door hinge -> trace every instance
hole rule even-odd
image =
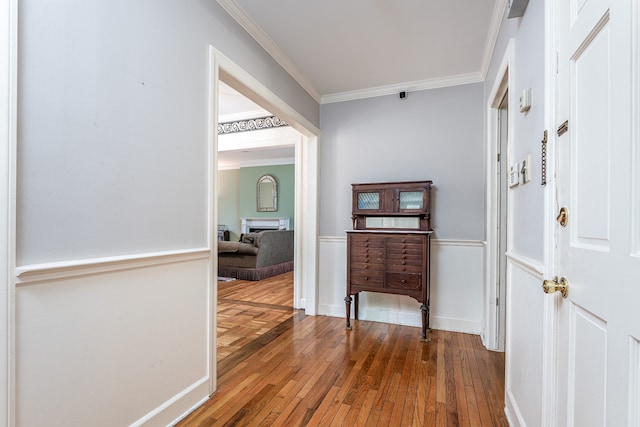
[[[496,298],[496,306],[499,306],[499,298]]]
[[[567,119],[566,121],[561,124],[558,128],[557,131],[557,135],[560,136],[567,132],[568,130],[568,125],[569,123]]]
[[[501,154],[499,152],[497,155],[497,162],[500,162],[501,158]]]

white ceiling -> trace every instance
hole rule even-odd
[[[256,148],[240,150],[224,151],[219,151],[218,168],[220,170],[236,169],[242,167],[253,167],[270,165],[293,164],[295,156],[295,149],[293,145],[288,147],[268,148]]]
[[[326,103],[483,81],[506,5],[506,0],[217,0],[233,18],[249,32],[318,102]],[[221,122],[267,116],[267,112],[231,88],[223,84],[220,89],[219,108]],[[293,147],[285,148],[220,152],[219,161],[222,168],[240,165],[247,166],[293,157]]]
[[[218,106],[219,122],[228,122],[268,116],[271,114],[223,82],[219,81],[219,97]]]
[[[456,84],[478,82],[484,79],[501,20],[505,9],[506,0],[324,0],[320,1],[282,0],[217,0],[221,5],[319,102],[325,103]]]

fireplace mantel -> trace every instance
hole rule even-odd
[[[289,218],[241,218],[241,230],[242,234],[257,230],[289,230]]]

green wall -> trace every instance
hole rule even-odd
[[[230,240],[239,240],[241,223],[240,218],[246,217],[255,218],[261,218],[286,217],[290,218],[290,228],[294,229],[295,183],[295,165],[276,165],[274,166],[250,167],[233,170],[223,170],[218,172],[218,223],[228,225],[230,232]],[[256,212],[256,185],[259,178],[266,173],[275,176],[278,186],[278,210],[274,212]]]
[[[228,226],[230,231],[230,240],[238,240],[240,228],[239,213],[239,196],[240,190],[239,186],[240,178],[240,169],[234,169],[232,170],[222,170],[218,172],[218,223],[223,224]]]

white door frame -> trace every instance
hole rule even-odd
[[[216,175],[217,167],[218,136],[217,131],[218,119],[217,110],[219,90],[218,86],[220,79],[248,98],[282,119],[303,135],[296,145],[295,225],[297,231],[294,236],[296,267],[294,271],[294,307],[304,308],[307,315],[315,315],[317,311],[317,300],[318,288],[317,284],[318,230],[318,141],[319,129],[267,88],[214,47],[210,45],[210,83],[208,125],[211,155],[213,160],[210,182],[212,206],[210,208],[213,221],[212,232],[217,228],[217,180]],[[212,348],[210,366],[215,367],[216,361],[216,326],[217,282],[214,277],[214,288],[212,293],[211,328],[210,340]],[[217,239],[212,237],[213,268],[217,271]],[[216,389],[216,372],[215,368],[211,380],[211,393]]]
[[[0,426],[14,426],[15,376],[13,351],[15,347],[15,306],[14,302],[15,286],[15,226],[17,119],[17,72],[18,0],[6,0],[0,7],[0,64],[3,64],[0,70],[0,128],[0,243],[0,320],[0,389]]]
[[[485,258],[485,267],[484,330],[482,338],[487,349],[498,351],[504,351],[504,331],[502,331],[502,339],[500,339],[499,326],[500,322],[498,316],[506,312],[496,305],[496,301],[499,296],[496,286],[498,279],[497,262],[500,255],[498,251],[500,246],[497,230],[500,212],[497,206],[497,174],[499,166],[497,159],[498,144],[500,144],[500,132],[498,128],[498,116],[501,103],[511,84],[511,69],[510,65],[513,61],[514,49],[514,41],[510,40],[498,70],[495,81],[488,98],[487,110],[486,169],[486,207],[487,211],[485,229],[487,254]],[[508,132],[507,139],[510,140],[512,131],[512,114],[508,114]],[[502,153],[501,162],[507,162],[507,153]],[[505,304],[507,300],[502,300],[499,304]],[[510,222],[507,216],[507,229]],[[510,99],[508,105],[513,105]]]
[[[544,13],[544,55],[545,61],[544,72],[545,76],[544,105],[544,125],[547,132],[546,153],[546,182],[544,190],[543,229],[543,278],[554,278],[557,272],[556,257],[556,214],[555,210],[556,202],[556,134],[555,130],[556,100],[556,72],[557,50],[556,27],[556,0],[545,0]],[[558,335],[557,320],[559,307],[557,298],[544,298],[543,319],[542,403],[543,405],[541,419],[544,426],[551,426],[558,425],[556,397],[558,392],[557,369],[557,339]],[[532,183],[536,179],[532,176]]]

